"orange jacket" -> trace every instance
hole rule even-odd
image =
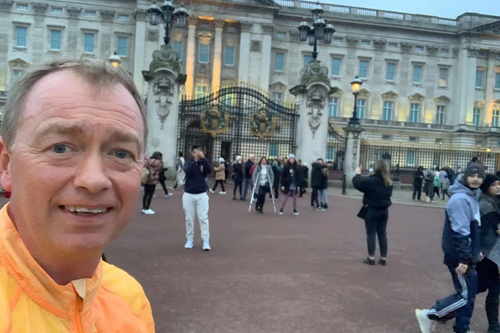
[[[8,203],[0,211],[0,333],[67,333],[116,333],[120,332],[135,333],[151,333],[155,332],[151,308],[142,288],[138,282],[125,272],[114,266],[101,262],[92,278],[75,280],[65,285],[57,285],[35,261],[23,243],[7,212]]]

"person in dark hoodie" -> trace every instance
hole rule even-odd
[[[485,176],[485,167],[479,162],[470,162],[467,166],[463,179],[450,187],[449,191],[452,195],[446,206],[445,219],[442,238],[442,249],[444,253],[444,263],[450,272],[456,292],[449,296],[439,301],[431,308],[422,310],[416,309],[415,314],[422,333],[431,333],[435,321],[445,322],[455,317],[454,333],[467,333],[470,327],[470,323],[473,311],[478,284],[478,276],[476,270],[476,265],[479,259],[480,247],[480,215],[477,191],[482,184]]]
[[[414,172],[413,177],[414,178],[413,185],[413,193],[412,198],[415,202],[416,198],[419,202],[421,199],[422,189],[422,185],[424,177],[423,168],[422,166],[419,166],[417,170]]]
[[[500,281],[499,276],[500,242],[499,231],[500,213],[499,202],[496,196],[500,195],[500,178],[490,174],[486,176],[484,181],[480,188],[481,192],[479,200],[479,206],[481,219],[480,232],[480,261],[477,265],[478,281],[478,287],[477,292],[481,293],[488,290],[488,294],[486,298],[485,306],[488,322],[488,333],[500,333],[499,314]]]
[[[305,192],[306,194],[306,190],[308,186],[309,178],[309,171],[308,164],[309,163],[306,162],[302,163],[302,169],[303,183],[300,190],[300,196],[298,197],[302,197]]]
[[[274,185],[273,183],[274,195],[276,201],[279,197],[279,193],[280,175],[281,174],[279,164],[278,166],[278,161],[273,161],[272,165],[272,169],[274,177],[273,179]],[[270,195],[270,199],[272,199],[271,193]]]
[[[209,243],[210,238],[208,213],[209,209],[209,198],[207,194],[207,184],[206,177],[213,171],[213,167],[205,156],[200,146],[193,146],[191,150],[193,161],[185,166],[185,171],[186,175],[182,202],[186,217],[186,235],[187,241],[184,247],[190,249],[193,247],[194,230],[194,222],[197,215],[200,224],[201,236],[203,243],[203,250],[206,251],[212,250]]]
[[[236,195],[237,189],[239,189],[240,200],[244,200],[242,196],[243,171],[242,160],[242,156],[236,156],[236,159],[234,164],[233,165],[234,183],[233,196],[233,200],[237,200]]]
[[[375,265],[376,234],[378,236],[380,251],[380,257],[379,264],[386,266],[386,261],[388,249],[386,232],[389,215],[388,209],[392,204],[391,200],[393,187],[387,163],[381,159],[376,162],[374,168],[374,174],[366,178],[361,178],[361,170],[359,167],[355,170],[357,175],[353,178],[353,186],[359,191],[364,193],[363,200],[363,204],[367,210],[364,218],[367,237],[368,256],[363,262],[369,265]]]
[[[312,192],[310,205],[312,209],[324,211],[326,210],[320,206],[319,201],[319,194],[322,182],[323,173],[323,169],[327,167],[322,158],[318,158],[317,161],[312,164],[311,179]]]

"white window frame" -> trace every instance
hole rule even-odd
[[[495,78],[494,89],[499,90],[500,90],[500,73],[496,72],[498,73],[495,73]]]
[[[117,48],[116,46],[117,54],[121,57],[127,57],[128,53],[129,42],[129,38],[125,36],[117,36]],[[125,52],[124,54],[120,52],[120,39],[125,39]]]
[[[327,146],[327,148],[325,156],[325,161],[333,161],[335,157],[335,147],[333,146]]]
[[[424,52],[425,50],[425,48],[423,46],[417,45],[415,46],[414,47],[414,51],[419,52]]]
[[[393,82],[395,81],[396,75],[396,63],[392,62],[388,62],[386,66],[386,81]],[[393,66],[392,78],[393,79],[389,78],[389,67],[390,65]]]
[[[229,67],[233,67],[235,66],[235,62],[236,48],[233,46],[227,46],[226,44],[225,48],[224,57],[224,65]],[[228,50],[232,50],[232,56],[231,62],[228,62]]]
[[[172,49],[178,56],[178,60],[181,61],[182,61],[183,55],[183,42],[181,41],[174,41],[172,45]],[[180,50],[176,50],[176,46],[179,45],[180,45]]]
[[[97,12],[95,11],[85,11],[85,17],[97,17]]]
[[[361,40],[361,46],[367,47],[371,46],[371,41],[369,40]]]
[[[338,117],[339,103],[340,99],[337,97],[329,97],[329,117]]]
[[[122,21],[129,21],[130,19],[130,15],[126,14],[119,14],[118,13],[117,20]]]
[[[51,35],[50,44],[50,50],[53,51],[60,51],[61,49],[61,48],[62,30],[58,29],[50,29],[50,37]],[[55,41],[53,37],[54,37],[54,32],[59,32],[59,39],[57,42],[59,43],[59,47],[58,48],[54,48],[53,45],[54,41]]]
[[[272,99],[275,103],[282,104],[283,102],[283,93],[281,92],[273,92],[272,95]]]
[[[198,47],[198,55],[197,59],[198,63],[201,63],[208,64],[210,60],[210,45],[208,44],[199,44]],[[201,59],[203,53],[204,56],[205,54],[205,52],[201,50],[206,50],[206,61],[203,59]]]
[[[287,33],[285,32],[276,32],[276,38],[283,39],[285,39],[287,37]]]
[[[411,103],[410,106],[410,113],[409,122],[413,123],[417,123],[420,122],[420,117],[421,105],[418,103]],[[416,113],[417,114],[416,118],[416,120],[414,116],[412,116]],[[417,121],[414,121],[415,120]]]
[[[391,121],[393,120],[394,110],[394,101],[384,101],[383,108],[383,120],[386,121]],[[390,105],[390,108],[386,107]],[[388,118],[387,115],[390,115]]]
[[[441,55],[442,54],[448,55],[449,53],[449,49],[444,49],[443,47],[440,51]]]
[[[481,126],[481,122],[482,112],[481,108],[473,108],[473,125],[479,127],[477,126]]]
[[[15,31],[16,35],[15,38],[16,44],[15,42],[15,47],[20,48],[27,48],[28,27],[27,26],[17,25],[15,27]],[[19,40],[20,37],[18,36],[19,34],[19,29],[24,29],[25,33],[24,38],[24,45],[20,45]]]
[[[305,53],[303,60],[303,67],[304,67],[308,66],[309,62],[313,59],[312,55],[306,54]],[[309,61],[306,60],[309,59]]]
[[[437,105],[436,108],[436,124],[443,125],[445,124],[446,106],[444,105]]]
[[[275,52],[274,63],[274,71],[277,72],[283,72],[285,67],[285,53],[283,52]],[[278,61],[277,63],[277,61],[279,55],[281,58],[281,63],[280,61],[281,67],[282,68],[277,68]]]
[[[476,71],[475,84],[475,88],[482,89],[484,88],[485,70],[481,69],[477,69]],[[481,73],[480,82],[481,80],[479,87],[478,84],[478,76],[480,72]]]
[[[387,47],[389,49],[397,49],[398,47],[398,43],[394,43],[390,42]]]
[[[414,64],[416,65],[413,65],[412,79],[412,83],[415,84],[421,84],[422,82],[423,70],[423,66],[419,64]],[[414,80],[416,79],[416,69],[419,68],[420,73],[419,71],[418,81]]]
[[[64,9],[61,7],[51,7],[51,13],[54,14],[62,14],[64,13]]]
[[[369,75],[369,60],[366,60],[363,59],[359,60],[359,78],[364,79],[368,79]],[[362,63],[366,63],[366,66],[364,76],[362,74]]]
[[[206,84],[201,84],[201,83],[196,85],[196,98],[204,97],[208,95],[208,85]]]
[[[499,127],[500,123],[500,110],[493,110],[492,113],[492,119],[491,126],[494,127]]]
[[[447,87],[448,85],[448,81],[449,69],[445,67],[439,67],[439,72],[438,85],[441,87]],[[444,71],[444,76],[443,78],[442,71]]]
[[[367,103],[367,99],[359,98],[358,97],[357,102],[356,109],[358,118],[361,119],[366,119],[366,113]],[[362,113],[361,114],[361,109],[364,112]]]
[[[337,57],[333,57],[331,63],[331,75],[335,77],[340,77],[341,75],[341,73],[342,59]],[[338,61],[338,73],[334,73],[334,61]]]
[[[29,5],[25,3],[20,3],[16,4],[16,10],[23,11],[28,11],[29,9]]]
[[[88,32],[84,32],[84,53],[89,54],[94,54],[95,52],[95,38],[96,34],[94,33]],[[92,36],[92,42],[93,40],[92,47],[92,51],[87,51],[87,46],[91,44],[87,44],[87,36]]]
[[[339,44],[343,43],[343,38],[338,37],[334,37],[333,39],[333,43],[335,44]]]

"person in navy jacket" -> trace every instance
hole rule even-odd
[[[200,225],[201,235],[203,242],[203,250],[206,251],[212,250],[209,243],[210,238],[208,213],[209,209],[209,198],[207,194],[207,176],[213,171],[213,167],[205,156],[200,146],[193,146],[191,152],[193,159],[190,163],[186,164],[185,169],[186,176],[182,201],[186,217],[186,235],[187,241],[184,247],[190,249],[193,247],[194,230],[194,221],[197,214]]]

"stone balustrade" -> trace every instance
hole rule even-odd
[[[432,16],[411,14],[396,12],[364,8],[347,6],[328,4],[317,4],[313,2],[294,0],[274,0],[274,2],[284,7],[290,7],[304,9],[312,9],[320,7],[326,12],[364,16],[383,18],[392,20],[411,21],[452,26],[457,26],[458,24],[457,20]]]

